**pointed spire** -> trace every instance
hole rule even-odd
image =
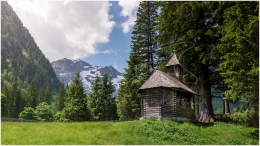
[[[175,49],[173,55],[165,66],[171,66],[175,65],[180,64],[178,59],[177,58],[175,51]]]

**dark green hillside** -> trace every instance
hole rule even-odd
[[[38,88],[39,89],[46,85],[50,84],[52,89],[53,93],[57,92],[59,87],[60,87],[61,83],[55,73],[48,59],[46,58],[37,45],[27,29],[23,25],[21,21],[13,10],[11,6],[6,2],[1,2],[1,75],[2,78],[1,83],[2,86],[5,81],[10,83],[16,78],[22,81],[26,89],[32,81],[35,82]]]

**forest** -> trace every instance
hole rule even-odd
[[[1,100],[1,116],[5,117],[44,121],[57,121],[61,122],[74,121],[85,121],[134,120],[140,118],[140,95],[137,91],[155,70],[166,71],[165,65],[175,51],[186,71],[183,77],[184,83],[190,86],[198,94],[197,101],[200,105],[199,122],[208,122],[209,117],[215,118],[215,113],[227,114],[233,121],[249,126],[259,127],[259,1],[253,1],[249,2],[221,1],[192,2],[184,1],[177,2],[169,1],[140,1],[137,13],[137,18],[132,32],[131,49],[127,62],[128,66],[125,70],[124,78],[121,82],[119,90],[115,96],[115,88],[107,74],[101,81],[98,75],[92,85],[92,92],[88,94],[85,93],[80,75],[77,73],[73,81],[68,85],[63,85],[53,70],[49,61],[43,54],[26,28],[7,2],[1,2]],[[213,103],[213,88],[222,93],[220,101]],[[235,109],[233,103],[238,103]],[[221,112],[219,106],[223,106]]]
[[[238,122],[248,125],[259,126],[259,65],[259,33],[258,29],[259,23],[259,2],[184,2],[140,2],[137,14],[137,19],[132,34],[132,42],[130,56],[128,62],[128,67],[125,74],[118,93],[118,112],[120,119],[128,119],[140,117],[140,96],[136,92],[140,86],[144,83],[154,70],[158,70],[166,71],[165,65],[174,52],[175,52],[183,66],[187,69],[183,76],[184,82],[200,95],[198,99],[201,104],[199,121],[203,122],[207,122],[210,117],[214,118],[214,114],[212,102],[214,95],[213,89],[220,92],[224,101],[223,113],[229,115],[229,117]],[[229,102],[239,102],[240,107],[230,114],[229,107]],[[128,101],[136,102],[128,105]]]

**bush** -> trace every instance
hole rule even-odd
[[[25,109],[19,114],[19,118],[22,119],[33,120],[37,120],[37,117],[35,111],[32,107],[25,107]]]
[[[45,102],[43,102],[39,104],[36,108],[35,113],[37,117],[38,120],[45,121],[53,121],[54,119],[54,114],[50,106],[51,105],[49,105]]]
[[[66,119],[65,116],[64,112],[62,111],[58,111],[54,116],[54,121],[57,122],[68,122],[69,120],[70,119]]]
[[[236,111],[230,115],[229,116],[233,121],[239,123],[239,124],[243,124],[247,126],[252,126],[259,127],[259,114],[254,111],[256,110],[251,110],[247,109],[243,111]]]

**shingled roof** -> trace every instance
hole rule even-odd
[[[184,90],[194,94],[196,94],[195,92],[186,86],[174,77],[173,77],[168,74],[158,70],[156,70],[149,78],[139,89],[139,91],[142,90],[152,88],[158,87],[175,88]]]
[[[173,55],[165,66],[171,66],[175,65],[180,64],[175,53]]]

